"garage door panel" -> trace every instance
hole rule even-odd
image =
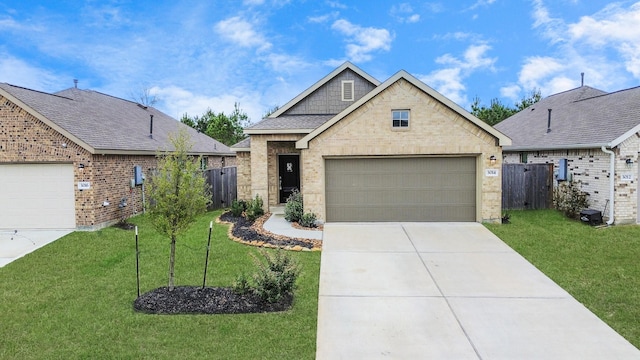
[[[10,165],[0,165],[0,202],[4,205],[0,207],[0,228],[5,229],[70,229],[75,228],[75,208],[73,170],[73,164],[12,164]]]
[[[325,161],[326,181],[326,199],[327,221],[476,221],[476,180],[475,157],[465,158],[389,158],[329,159]]]

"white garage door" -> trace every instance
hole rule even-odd
[[[326,188],[326,204],[327,222],[352,221],[476,221],[476,159],[472,157],[460,157],[418,158],[375,158],[329,159],[325,160]]]
[[[0,229],[70,229],[75,228],[75,211],[73,165],[69,164],[25,164],[0,165]]]

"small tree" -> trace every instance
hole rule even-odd
[[[192,146],[189,136],[183,129],[176,135],[169,137],[174,147],[174,151],[158,155],[158,166],[156,174],[152,176],[146,189],[148,196],[152,201],[149,210],[154,224],[159,231],[169,236],[171,240],[169,267],[169,278],[168,287],[171,292],[174,288],[175,250],[177,236],[186,230],[195,219],[197,215],[205,212],[211,200],[209,187],[200,169],[200,159],[196,159],[188,154]]]

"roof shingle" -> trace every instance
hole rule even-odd
[[[182,129],[187,130],[193,144],[191,152],[198,154],[232,154],[229,147],[205,135],[152,107],[145,107],[133,102],[94,91],[72,88],[51,94],[24,88],[0,82],[0,88],[8,93],[45,118],[86,144],[98,153],[123,152],[147,152],[151,153],[173,149],[168,136]],[[153,134],[150,138],[150,115],[153,115]]]

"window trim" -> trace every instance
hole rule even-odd
[[[391,112],[392,112],[391,121],[391,128],[396,131],[409,130],[411,126],[411,113],[410,109],[392,109]],[[407,113],[406,126],[402,126],[404,120],[401,114],[406,112]],[[400,114],[400,117],[397,119],[395,117],[396,112]],[[398,122],[398,126],[394,125],[397,120]]]
[[[347,102],[351,102],[355,101],[354,86],[354,80],[342,80],[341,85],[341,100]],[[345,95],[345,85],[350,86],[351,96],[351,98],[346,98]]]

